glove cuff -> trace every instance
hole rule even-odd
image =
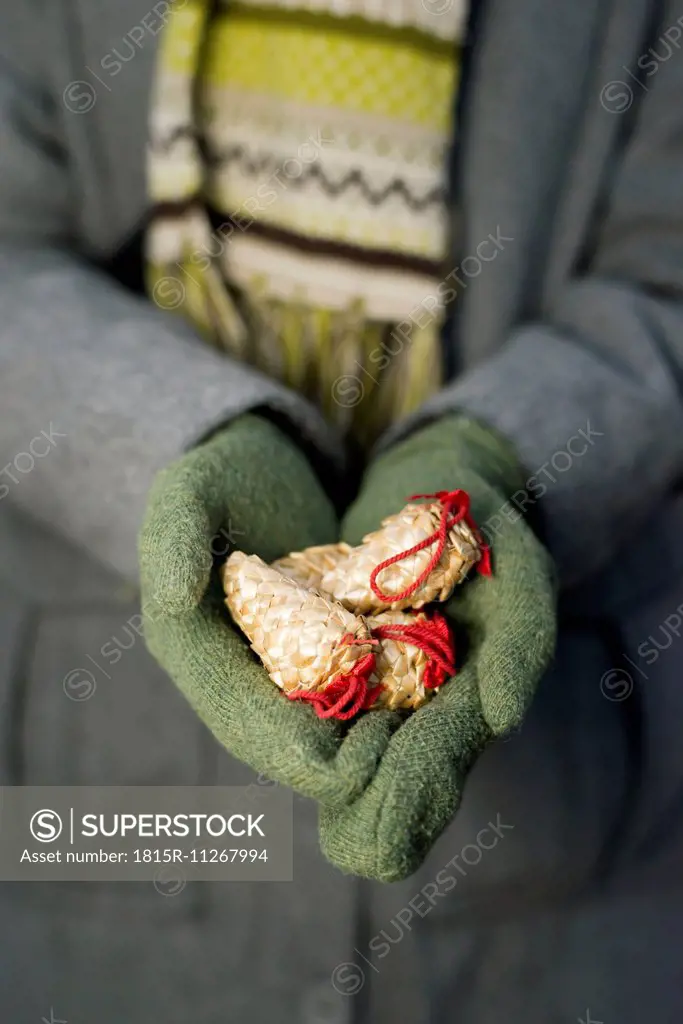
[[[496,430],[472,418],[455,414],[446,416],[432,422],[397,442],[395,446],[379,456],[375,462],[386,466],[407,458],[414,459],[423,455],[426,459],[436,453],[448,454],[455,464],[476,472],[507,499],[515,492],[523,489],[528,475],[520,463],[514,445]]]

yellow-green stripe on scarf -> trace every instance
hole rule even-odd
[[[157,304],[185,313],[209,342],[254,365],[314,400],[332,420],[366,444],[389,424],[420,405],[441,383],[440,329],[444,313],[436,297],[448,240],[445,210],[446,151],[451,134],[464,0],[438,15],[420,0],[326,0],[220,3],[209,0],[176,0],[162,37],[152,106],[148,169],[153,215],[147,238],[148,284]]]

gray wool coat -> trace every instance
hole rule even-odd
[[[341,876],[317,851],[314,807],[296,799],[295,880],[276,884],[193,884],[171,899],[142,884],[0,884],[0,1020],[19,1024],[62,1019],[75,1024],[215,1024],[220,1021],[337,1024],[394,1021],[528,1024],[680,1022],[683,999],[683,638],[683,3],[679,0],[490,0],[481,14],[459,139],[452,265],[459,311],[448,341],[455,379],[422,415],[460,408],[494,424],[514,441],[530,475],[527,488],[563,581],[558,656],[519,735],[488,750],[471,775],[461,811],[416,877],[385,887]],[[141,0],[1,0],[0,19],[0,779],[5,784],[186,784],[252,781],[253,775],[219,748],[136,638],[135,538],[151,477],[168,461],[244,409],[269,405],[330,459],[338,458],[337,440],[315,411],[287,390],[205,348],[182,323],[119,285],[101,268],[145,219],[144,158],[148,96],[165,4]],[[97,683],[91,700],[68,700],[62,681],[86,665]],[[123,655],[113,664],[100,651],[112,638]]]

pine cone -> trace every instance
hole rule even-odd
[[[227,606],[233,619],[250,641],[252,648],[261,659],[273,681],[287,693],[299,696],[321,692],[353,675],[359,664],[368,654],[373,658],[365,661],[367,676],[374,666],[374,649],[377,645],[373,643],[367,624],[340,605],[300,585],[265,563],[257,556],[235,551],[229,556],[221,571]]]
[[[321,585],[324,574],[334,569],[340,561],[344,558],[353,550],[347,543],[335,543],[310,547],[301,552],[295,552],[272,563],[272,567],[296,582],[310,589],[322,591]]]
[[[434,543],[384,569],[377,575],[376,584],[384,595],[400,594],[412,587],[429,565],[438,542],[436,538],[443,516],[443,504],[438,502],[420,505],[408,504],[400,513],[389,516],[381,523],[381,529],[367,535],[360,546],[353,548],[324,573],[319,588],[356,614],[376,613],[387,609],[398,610],[410,607],[417,609],[430,602],[447,600],[456,585],[461,582],[483,553],[474,530],[463,518],[448,529],[444,549],[437,563],[417,589],[397,600],[382,600],[372,590],[370,580],[372,572],[386,560],[408,551],[419,543],[433,537]]]
[[[454,674],[455,668],[453,662],[454,654],[450,632],[442,617],[438,616],[442,635],[448,638],[449,653],[447,670],[442,669],[441,664],[436,664],[426,645],[421,647],[400,636],[388,636],[381,638],[377,648],[376,667],[370,678],[370,686],[382,686],[372,705],[373,709],[385,708],[395,710],[400,708],[415,710],[428,701],[438,688]],[[430,619],[422,612],[385,611],[367,619],[374,636],[386,626],[396,626],[411,629],[424,623],[435,623],[437,617]]]

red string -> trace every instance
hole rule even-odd
[[[443,616],[435,612],[431,618],[421,620],[412,625],[402,624],[384,624],[374,628],[371,635],[378,639],[395,639],[413,645],[423,651],[429,659],[423,678],[424,688],[438,688],[448,679],[455,675],[455,654],[453,637],[447,621]]]
[[[427,499],[439,501],[442,506],[440,523],[436,531],[406,551],[397,554],[384,561],[374,568],[370,576],[370,586],[373,592],[381,601],[391,604],[404,599],[414,593],[428,577],[442,557],[447,541],[448,530],[463,519],[474,532],[478,533],[477,527],[469,512],[470,504],[469,494],[462,490],[436,492],[432,494],[414,494],[407,500]],[[413,583],[397,594],[386,594],[382,592],[376,581],[380,572],[389,567],[432,545],[438,539],[436,548],[426,567]],[[492,571],[489,545],[481,544],[481,554],[477,564],[477,570],[481,575],[490,576]]]
[[[383,624],[373,629],[371,643],[376,643],[381,639],[395,639],[419,648],[427,655],[428,661],[423,678],[424,688],[438,688],[448,679],[455,675],[455,653],[452,633],[446,619],[435,611],[430,618],[425,618],[413,624]],[[294,690],[286,694],[287,698],[305,700],[313,705],[317,716],[322,719],[334,717],[339,720],[349,720],[361,710],[371,707],[382,688],[381,683],[373,687],[368,686],[368,679],[375,668],[375,655],[371,651],[358,660],[352,672],[339,677],[322,691],[316,692]],[[341,643],[354,642],[356,638],[351,633],[342,637]]]
[[[302,699],[314,705],[316,716],[322,719],[335,717],[339,720],[349,720],[361,710],[371,706],[383,686],[368,687],[368,679],[375,667],[376,660],[374,652],[369,652],[357,661],[352,671],[339,677],[322,691],[315,692],[294,690],[285,695],[290,699]],[[340,644],[358,642],[353,634],[345,634],[341,639]],[[363,642],[377,644],[376,638]]]

